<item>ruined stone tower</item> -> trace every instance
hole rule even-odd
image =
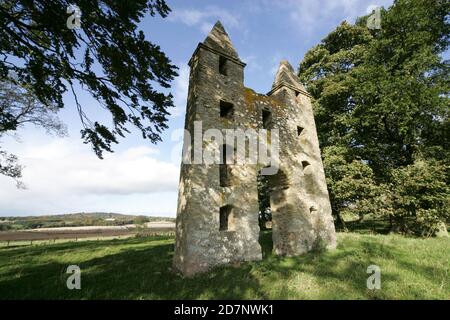
[[[262,256],[259,242],[257,174],[267,163],[232,163],[221,164],[189,163],[188,159],[202,159],[202,152],[191,148],[196,143],[201,145],[203,149],[220,151],[221,158],[228,158],[235,147],[215,139],[199,138],[195,133],[205,134],[208,129],[218,129],[221,133],[227,129],[277,129],[279,133],[279,156],[277,160],[278,171],[269,177],[273,230],[273,251],[279,255],[298,255],[318,247],[334,248],[336,243],[334,226],[310,98],[288,62],[282,60],[271,90],[266,96],[244,87],[244,64],[240,59],[221,23],[217,22],[203,43],[199,44],[189,62],[190,74],[185,129],[190,133],[185,136],[184,158],[181,168],[176,227],[176,243],[173,264],[175,269],[186,275],[190,275],[207,270],[214,266],[239,261],[261,260]]]

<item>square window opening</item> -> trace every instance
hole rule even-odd
[[[234,116],[234,105],[231,103],[220,100],[220,117],[225,118],[229,120],[233,120]]]
[[[272,113],[268,110],[262,110],[262,116],[263,128],[266,129],[271,129],[272,123]]]
[[[219,56],[219,73],[226,76],[228,75],[228,66],[227,59],[225,57],[221,56]]]
[[[230,187],[231,185],[231,171],[229,166],[225,164],[220,164],[219,167],[219,177],[220,187]]]
[[[310,163],[307,161],[302,161],[301,164],[302,162],[302,166],[304,170],[309,166],[310,166]]]
[[[219,175],[219,182],[221,187],[227,187],[231,186],[231,167],[227,164],[229,164],[233,163],[234,159],[233,160],[234,151],[232,146],[225,144],[221,146],[220,154]]]
[[[234,220],[233,210],[233,206],[229,205],[225,205],[225,206],[220,207],[219,229],[221,231],[230,231],[234,230],[235,221]]]

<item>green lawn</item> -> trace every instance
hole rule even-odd
[[[78,242],[10,248],[0,248],[0,299],[212,299],[446,299],[450,298],[449,270],[450,266],[450,242],[449,238],[418,239],[392,235],[363,235],[355,233],[339,233],[337,250],[321,253],[312,253],[299,257],[283,258],[270,254],[270,232],[261,236],[265,254],[264,261],[218,268],[206,274],[189,279],[185,279],[170,272],[174,239],[168,237]],[[81,267],[81,290],[67,290],[65,269],[73,263]],[[366,288],[367,268],[371,263],[381,267],[381,290],[370,291]]]

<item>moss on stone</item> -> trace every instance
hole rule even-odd
[[[276,99],[276,98],[257,93],[252,89],[245,87],[244,88],[244,97],[246,106],[250,108],[254,108],[257,102],[258,103],[267,103],[271,105],[271,106],[275,106],[279,107],[282,103]]]

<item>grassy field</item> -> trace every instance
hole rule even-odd
[[[337,250],[321,253],[311,253],[298,257],[278,257],[271,254],[270,232],[262,235],[264,260],[260,262],[244,263],[240,265],[217,268],[207,274],[188,279],[173,274],[170,270],[174,241],[172,237],[135,238],[98,241],[87,241],[11,248],[0,248],[0,299],[194,299],[450,299],[450,239],[418,239],[392,235],[365,235],[354,233],[339,233]],[[67,290],[65,269],[72,263],[81,267],[81,290]],[[370,290],[366,289],[367,267],[373,263],[381,267],[381,290]]]

